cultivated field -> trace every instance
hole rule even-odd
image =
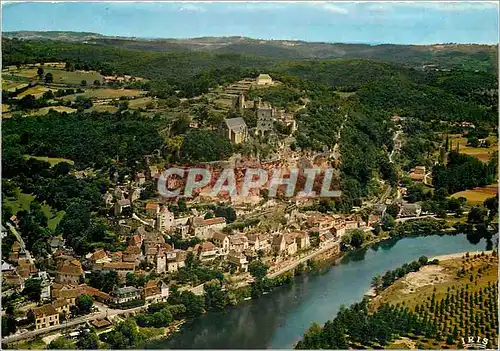
[[[496,137],[489,137],[491,144],[488,148],[481,147],[477,148],[475,147],[467,146],[467,139],[459,135],[450,135],[450,144],[452,147],[452,149],[455,149],[458,141],[459,147],[459,152],[475,157],[480,160],[484,162],[489,161],[492,156],[494,152],[498,150],[498,141]]]
[[[34,111],[32,115],[38,116],[41,115],[45,115],[51,110],[53,110],[59,112],[63,112],[72,113],[78,111],[75,109],[70,107],[64,106],[51,106],[47,107],[44,107]]]
[[[468,203],[473,204],[481,204],[488,198],[495,196],[498,192],[498,184],[494,183],[485,187],[478,187],[471,190],[467,190],[456,193],[451,196],[455,198],[465,197]]]
[[[371,302],[371,308],[375,308],[383,303],[407,307],[414,312],[435,325],[440,338],[431,338],[410,336],[411,342],[418,343],[425,349],[432,349],[455,348],[458,344],[461,337],[476,333],[488,338],[492,344],[496,344],[497,331],[498,289],[498,258],[489,252],[485,254],[477,253],[457,256],[441,257],[439,265],[424,266],[417,272],[410,273],[385,290]],[[394,344],[405,344],[409,346],[407,340],[397,340]]]
[[[54,89],[50,89],[42,86],[36,86],[29,88],[25,91],[17,95],[17,98],[21,98],[30,94],[37,98],[41,97],[45,92],[50,91],[50,90],[55,91]]]
[[[152,98],[150,97],[142,97],[144,98],[132,99],[134,100],[129,100],[129,108],[134,109],[142,108],[146,108],[152,101]]]
[[[146,93],[142,91],[134,89],[117,89],[101,88],[96,89],[87,89],[84,93],[76,94],[65,96],[61,99],[67,100],[74,101],[78,95],[86,98],[99,99],[108,99],[119,98],[123,96],[126,97],[134,97],[139,96]]]
[[[87,85],[91,85],[96,80],[101,81],[102,77],[100,73],[93,71],[66,71],[63,69],[48,67],[43,67],[45,74],[49,72],[53,74],[53,83],[56,84],[81,85],[80,84],[82,80],[87,80]],[[36,80],[38,79],[37,74],[37,68],[23,68],[10,72],[19,77]]]

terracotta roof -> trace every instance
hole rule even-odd
[[[214,244],[210,242],[205,242],[201,244],[200,249],[203,252],[214,250],[216,250],[216,248]]]
[[[133,236],[130,241],[131,243],[137,245],[137,246],[141,244],[142,240],[142,238],[138,235],[137,234]]]
[[[137,255],[141,253],[141,249],[137,246],[131,245],[130,244],[124,252],[126,254],[128,254]]]
[[[214,233],[213,238],[213,239],[223,241],[227,236],[228,238],[228,235],[223,233],[217,232],[218,233]]]
[[[327,222],[332,222],[333,220],[333,218],[327,217],[318,217],[312,216],[314,217],[310,217],[306,220],[308,224],[322,223]]]
[[[52,306],[56,309],[63,307],[68,305],[70,303],[64,298],[59,298],[55,300],[57,301],[52,302]]]
[[[97,319],[92,321],[91,323],[94,327],[99,328],[103,328],[112,325],[112,323],[108,320],[106,318],[104,319]]]
[[[45,316],[57,315],[58,313],[57,311],[52,305],[48,304],[32,310],[35,316],[35,317],[39,318]]]
[[[59,274],[72,275],[78,275],[78,276],[83,274],[83,270],[79,261],[75,259],[71,259],[73,260],[68,260],[64,262],[59,266],[58,271]]]
[[[223,217],[214,217],[216,218],[205,219],[204,221],[206,225],[212,225],[226,223],[226,219]]]
[[[96,261],[101,259],[108,258],[108,257],[107,253],[103,250],[102,249],[100,250],[95,251],[91,257],[91,260]]]
[[[156,211],[159,205],[158,203],[154,202],[150,202],[146,204],[145,209],[148,210],[154,210]]]
[[[134,270],[135,266],[135,263],[133,262],[107,262],[103,264],[103,269],[108,269],[112,270],[121,269],[130,270]]]
[[[292,235],[296,238],[304,238],[308,236],[308,234],[306,232],[302,231],[298,231],[290,233]]]

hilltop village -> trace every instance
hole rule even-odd
[[[150,155],[146,160],[147,167],[136,174],[134,179],[115,180],[101,199],[111,222],[116,223],[121,250],[114,248],[100,248],[84,254],[76,254],[61,235],[49,238],[50,252],[45,260],[37,263],[28,250],[20,234],[19,220],[14,214],[7,223],[2,236],[16,235],[10,253],[1,266],[4,285],[2,296],[6,297],[25,292],[35,285],[40,300],[18,300],[17,308],[35,321],[29,326],[40,334],[81,318],[78,301],[82,295],[89,296],[94,303],[90,314],[86,319],[96,326],[112,326],[109,311],[114,311],[113,317],[152,303],[166,302],[173,286],[180,290],[190,290],[195,294],[204,295],[203,281],[186,279],[181,275],[196,262],[202,267],[222,272],[228,285],[245,286],[255,280],[249,272],[249,264],[257,259],[268,267],[267,275],[273,278],[326,251],[333,258],[350,245],[351,236],[357,239],[356,247],[381,223],[392,200],[381,198],[376,204],[368,203],[370,212],[358,210],[349,215],[331,215],[308,209],[312,204],[312,200],[284,200],[263,198],[263,190],[246,198],[223,196],[217,200],[207,197],[202,188],[195,199],[187,201],[181,198],[176,205],[156,195],[157,182],[163,170],[159,165],[150,164]],[[224,118],[222,134],[234,145],[263,141],[274,149],[275,153],[266,158],[259,156],[253,160],[236,155],[228,160],[236,169],[258,164],[265,169],[284,168],[306,162],[326,167],[329,155],[338,168],[338,155],[308,154],[290,148],[297,125],[293,114],[307,106],[308,98],[303,99],[295,111],[278,108],[260,98],[253,100],[249,98],[256,90],[281,85],[268,74],[260,74],[255,79],[247,78],[201,97],[210,100],[224,112],[238,110],[241,115],[254,114],[255,126],[249,127],[242,117]],[[395,218],[419,217],[422,211],[418,204],[405,204],[401,198]],[[425,182],[425,167],[416,167],[409,177]],[[87,171],[74,172],[77,177],[88,177]],[[190,126],[195,128],[202,127],[194,119]],[[100,99],[94,99],[94,104],[106,103]],[[404,195],[405,188],[401,187],[397,192]],[[386,185],[385,198],[391,187]],[[107,83],[112,82],[109,77],[103,77]],[[278,133],[277,127],[286,132]]]

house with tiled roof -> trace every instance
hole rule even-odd
[[[109,327],[113,325],[108,318],[103,318],[105,319],[96,319],[91,322],[92,326],[97,329],[103,329]]]
[[[135,263],[136,266],[140,266],[139,265],[141,261],[142,255],[141,247],[133,245],[129,245],[125,251],[123,253],[123,262],[131,262]]]
[[[66,299],[62,298],[56,300],[51,303],[53,307],[57,310],[58,313],[65,313],[67,317],[68,318],[71,313],[70,312],[71,304]]]
[[[420,205],[415,203],[406,203],[401,206],[399,212],[398,217],[417,217],[421,215],[422,209]]]
[[[29,311],[34,315],[35,321],[35,327],[37,330],[51,326],[59,325],[59,313],[52,305],[48,304],[31,310]]]
[[[145,206],[145,212],[152,216],[156,216],[160,209],[160,205],[156,202],[148,202]]]
[[[217,246],[219,255],[224,256],[228,254],[230,250],[230,243],[229,236],[226,234],[219,232],[214,234],[212,238],[212,242]]]
[[[167,252],[167,272],[172,273],[172,272],[176,272],[181,268],[185,266],[185,261],[187,254],[187,252],[183,250],[178,249],[174,249],[174,250]],[[195,256],[197,253],[196,251]]]
[[[141,298],[141,289],[136,288],[132,286],[126,286],[121,288],[117,288],[113,290],[112,297],[111,301],[116,304],[120,304],[124,303]]]
[[[200,261],[210,261],[216,258],[217,256],[217,247],[211,242],[204,242],[198,247],[199,257]]]
[[[93,267],[96,265],[101,265],[107,262],[111,262],[111,259],[106,252],[102,249],[98,249],[90,256],[89,261],[91,267]]]
[[[167,284],[163,281],[159,279],[155,279],[146,283],[144,288],[142,292],[142,297],[146,303],[156,303],[168,300],[169,292],[169,288]]]
[[[116,271],[120,277],[125,278],[128,273],[134,273],[135,271],[135,263],[133,262],[108,262],[103,264],[102,271],[105,272]]]
[[[115,204],[115,208],[114,209],[115,215],[118,215],[122,213],[125,208],[130,208],[131,206],[131,201],[128,199],[120,199],[122,200],[118,200]]]
[[[222,229],[226,227],[226,219],[223,217],[217,217],[208,219],[204,219],[201,217],[194,217],[191,221],[191,231],[194,236],[199,238],[203,240],[207,240],[212,238],[214,233],[222,231]]]
[[[286,240],[284,235],[277,235],[273,237],[272,246],[273,251],[277,253],[278,254],[280,254],[286,251],[287,245]]]
[[[84,277],[84,272],[81,265],[80,261],[76,259],[70,259],[63,261],[58,267],[55,276],[56,282],[60,283],[75,284],[79,284],[81,279]]]
[[[248,261],[244,253],[240,252],[232,251],[231,250],[227,256],[227,259],[229,263],[235,266],[238,271],[245,272],[248,270]]]
[[[323,233],[332,229],[336,222],[334,218],[325,216],[312,216],[306,219],[306,227],[312,231],[316,231],[320,233]]]
[[[155,226],[157,230],[162,231],[168,231],[174,227],[174,219],[175,221],[174,214],[170,212],[167,206],[161,206],[161,207],[157,213],[156,216]]]
[[[236,234],[229,236],[230,245],[230,249],[231,251],[242,252],[246,250],[249,246],[248,239],[244,234]]]
[[[287,255],[291,256],[295,254],[297,252],[298,248],[296,240],[296,236],[295,233],[289,233],[284,235],[286,244],[286,251]]]
[[[271,249],[271,244],[267,235],[261,233],[259,234],[247,234],[246,236],[248,239],[248,247],[254,251],[256,252],[257,251],[261,250],[266,253],[270,251]]]

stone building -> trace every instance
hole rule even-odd
[[[275,114],[275,110],[271,107],[260,107],[256,109],[257,120],[256,135],[264,136],[271,132],[274,128]]]
[[[257,85],[272,85],[273,83],[273,81],[270,75],[268,74],[259,74],[259,75],[256,80]]]
[[[242,143],[246,140],[248,133],[248,129],[246,124],[243,118],[239,117],[237,118],[225,119],[226,133],[227,138],[234,144],[238,144]]]

